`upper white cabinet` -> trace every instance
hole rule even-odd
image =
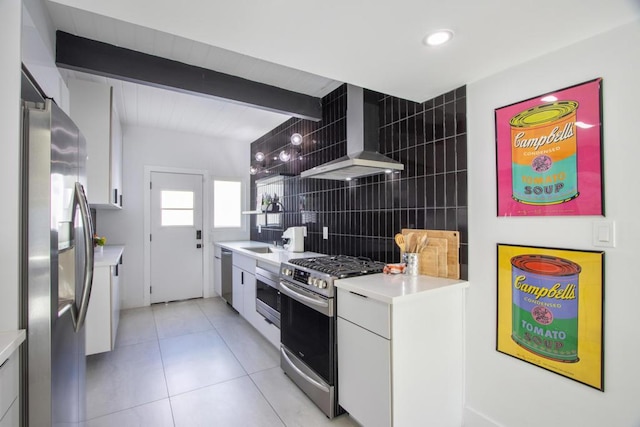
[[[70,95],[70,115],[81,131],[87,142],[87,175],[88,183],[87,194],[90,205],[95,208],[122,208],[122,132],[120,122],[116,111],[114,107],[113,90],[109,85],[79,80],[71,79],[68,83]]]

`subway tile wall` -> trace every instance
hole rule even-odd
[[[380,134],[380,152],[405,164],[405,171],[362,178],[348,182],[317,179],[299,179],[300,172],[346,155],[346,84],[323,98],[323,119],[319,122],[292,118],[251,144],[251,164],[259,168],[259,172],[252,176],[251,206],[255,206],[258,196],[254,181],[280,174],[284,177],[284,195],[279,195],[286,210],[282,215],[282,227],[257,229],[255,216],[251,221],[251,239],[266,242],[280,241],[283,229],[300,225],[308,226],[304,250],[321,253],[366,256],[383,262],[399,262],[400,253],[393,236],[403,228],[454,230],[460,231],[461,245],[460,252],[461,278],[468,279],[466,90],[464,86],[423,103],[417,103],[379,93]],[[303,143],[297,148],[290,143],[290,137],[294,132],[303,135]],[[278,157],[283,150],[290,155],[290,160],[283,162]],[[261,162],[254,160],[257,152],[265,153],[265,160]],[[322,239],[323,227],[328,227],[329,239]]]

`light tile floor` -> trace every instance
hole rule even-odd
[[[132,427],[259,426],[313,427],[318,426],[359,426],[348,414],[329,420],[280,369],[278,351],[219,297],[178,302],[122,311],[115,350],[107,353],[89,356],[87,360],[87,427]]]

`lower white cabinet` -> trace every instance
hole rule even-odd
[[[271,323],[267,322],[264,317],[257,312],[256,307],[256,278],[255,274],[257,262],[254,258],[233,252],[232,282],[233,288],[233,297],[232,306],[241,315],[270,342],[279,349],[280,343],[280,329]]]
[[[18,399],[15,399],[10,407],[0,421],[0,427],[15,427],[19,426],[19,408]]]
[[[234,265],[232,269],[233,295],[232,307],[245,317],[246,317],[251,309],[251,305],[253,302],[253,309],[255,312],[255,298],[256,292],[255,288],[256,284],[255,275],[248,271]]]
[[[122,257],[120,256],[114,265],[97,266],[94,268],[93,285],[85,323],[86,337],[86,355],[94,354],[113,350],[115,346],[121,306],[120,301],[121,276],[122,272]]]
[[[18,352],[14,352],[0,367],[0,427],[18,427],[19,406],[18,401]]]
[[[232,304],[233,308],[246,318],[253,303],[253,310],[255,310],[255,300],[256,292],[255,288],[256,284],[255,275],[256,259],[234,252],[232,256],[232,281],[233,295]]]
[[[364,328],[339,317],[338,322],[339,374],[339,393],[340,405],[347,410],[364,426],[391,426],[391,354],[390,341]]]
[[[462,425],[463,319],[463,294],[460,288],[448,290],[443,289],[417,294],[388,303],[339,288],[337,295],[338,322],[337,326],[338,358],[338,403],[357,421],[366,427],[419,426],[458,427]]]

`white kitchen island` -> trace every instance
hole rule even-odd
[[[462,425],[463,378],[464,308],[465,290],[469,282],[426,276],[414,276],[377,274],[344,279],[336,281],[338,321],[338,389],[339,403],[359,423],[368,427],[432,425],[442,427]]]

